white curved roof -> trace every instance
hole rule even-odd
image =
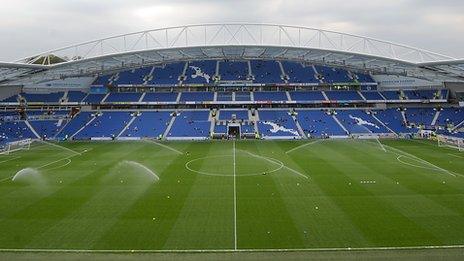
[[[441,71],[434,71],[431,66],[436,63],[443,64],[460,62],[448,56],[404,45],[351,34],[305,27],[271,24],[239,23],[229,23],[225,24],[207,24],[191,25],[163,28],[120,35],[82,43],[48,51],[18,60],[16,68],[0,66],[0,82],[30,82],[84,75],[93,75],[113,71],[175,61],[210,59],[265,59],[292,60],[346,67],[356,70],[366,70],[376,73],[398,74],[421,78],[445,79],[464,77],[464,73],[460,71],[445,74]],[[19,70],[28,64],[36,63],[40,57],[57,56],[64,59],[62,63],[50,64],[50,60],[44,58],[41,67]],[[430,65],[425,68],[423,64]]]

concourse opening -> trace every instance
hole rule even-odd
[[[228,125],[228,136],[236,139],[240,139],[241,134],[240,129],[240,125],[238,124],[232,123]]]

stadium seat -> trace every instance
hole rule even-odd
[[[288,137],[293,138],[300,137],[300,134],[298,133],[298,129],[295,122],[287,110],[259,110],[259,119],[258,126],[259,132],[263,138],[284,137]]]
[[[214,77],[216,73],[216,67],[217,61],[207,60],[205,61],[193,61],[188,63],[188,66],[183,84],[209,84],[214,82]]]
[[[306,134],[312,137],[340,136],[348,135],[338,124],[332,116],[321,110],[297,110],[297,119],[303,130]]]
[[[337,114],[336,116],[344,127],[347,129],[350,134],[372,134],[370,133],[379,134],[386,134],[391,132],[386,128],[370,114],[369,114],[362,110],[356,110],[350,109],[348,110],[337,110]]]
[[[254,82],[257,83],[269,84],[272,83],[283,83],[282,76],[281,78],[282,73],[280,69],[279,64],[275,61],[261,61],[253,60],[249,63],[251,63],[251,71],[254,77]]]
[[[210,129],[211,123],[208,119],[209,115],[209,111],[201,110],[195,111],[183,111],[178,114],[168,134],[168,138],[189,138],[193,139],[200,138],[208,138],[210,135]]]
[[[221,61],[219,67],[219,72],[221,81],[245,81],[249,75],[247,63],[242,61],[238,61],[234,62],[230,61]]]
[[[300,63],[295,62],[283,61],[281,63],[284,69],[284,71],[289,78],[288,81],[290,83],[308,83],[319,84],[320,80],[316,78],[316,73],[313,68],[312,66],[305,67]]]
[[[171,111],[143,111],[122,134],[121,137],[127,137],[150,138],[156,138],[161,137],[164,133],[171,119]]]

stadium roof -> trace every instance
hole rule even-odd
[[[210,59],[264,59],[289,60],[343,67],[361,71],[369,71],[375,74],[390,74],[408,76],[424,79],[447,81],[464,81],[464,60],[458,60],[448,56],[404,45],[351,34],[305,27],[271,24],[230,23],[226,24],[207,24],[191,25],[163,28],[120,35],[82,43],[38,54],[18,60],[13,63],[0,63],[0,84],[18,84],[33,83],[79,76],[93,76],[122,70],[171,62]]]

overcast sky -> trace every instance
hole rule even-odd
[[[124,33],[169,26],[210,22],[253,22],[274,23],[306,26],[352,33],[410,45],[459,58],[464,58],[464,0],[314,0],[138,0],[3,0],[0,9],[0,61],[11,61],[40,52],[76,43]]]

